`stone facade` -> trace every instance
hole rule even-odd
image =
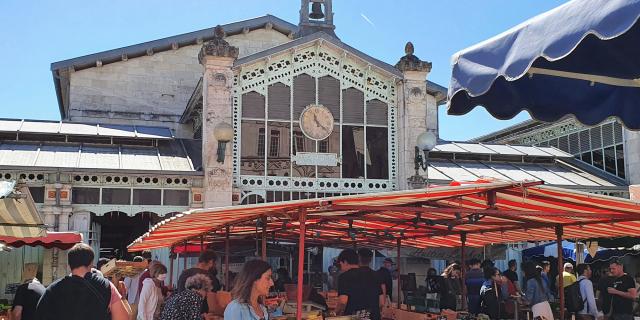
[[[70,73],[70,103],[68,120],[82,122],[95,122],[121,124],[136,124],[150,126],[162,126],[174,129],[178,137],[192,137],[191,126],[181,125],[178,121],[202,73],[202,67],[198,61],[198,55],[202,44],[193,45],[143,56]],[[244,33],[225,38],[229,43],[238,48],[241,57],[255,53],[289,41],[287,36],[273,29],[259,29]]]

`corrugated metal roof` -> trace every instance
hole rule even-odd
[[[161,139],[172,139],[174,136],[169,128],[161,127],[154,127],[130,125],[96,124],[55,121],[35,120],[9,119],[0,119],[0,132],[30,133],[41,134],[78,135],[87,136],[99,136],[119,138]]]
[[[180,140],[172,140],[168,141],[160,141],[157,147],[128,147],[70,144],[46,144],[40,145],[24,143],[0,143],[0,167],[28,167],[61,168],[95,169],[153,171],[176,171],[191,172],[195,171],[191,158],[201,158],[201,155],[190,154],[183,148]]]
[[[533,157],[545,157],[572,158],[572,155],[553,147],[539,147],[515,145],[495,144],[488,144],[461,142],[448,142],[440,141],[434,148],[432,151],[436,152],[461,153],[491,155],[499,154],[500,155],[509,155]]]
[[[547,184],[559,186],[586,187],[617,187],[621,185],[615,181],[608,181],[575,167],[558,162],[551,164],[517,163],[497,163],[478,161],[459,161],[453,160],[449,161],[437,160],[430,161],[429,180],[457,181],[474,181],[485,178],[498,179],[506,181],[541,180]]]

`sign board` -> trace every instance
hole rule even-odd
[[[292,160],[298,165],[307,165],[330,166],[338,166],[339,160],[337,154],[333,153],[322,153],[302,152],[298,152],[292,156]]]

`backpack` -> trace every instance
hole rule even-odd
[[[566,309],[570,312],[578,312],[584,309],[585,302],[581,294],[580,287],[580,282],[584,279],[582,279],[564,288],[565,301],[565,305]]]

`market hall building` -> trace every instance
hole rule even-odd
[[[397,190],[424,186],[425,171],[415,169],[415,141],[422,132],[438,132],[438,106],[445,102],[446,88],[427,80],[432,64],[413,55],[413,44],[407,43],[404,56],[392,64],[380,61],[342,42],[334,31],[332,1],[302,0],[298,26],[270,15],[52,63],[51,70],[62,121],[0,120],[0,178],[27,184],[50,231],[76,230],[103,256],[123,256],[129,243],[163,218],[190,209]],[[572,155],[552,147],[442,142],[430,154],[428,171],[431,184],[487,178],[510,180],[543,180],[549,184],[594,192],[629,193],[626,180],[578,165]],[[64,253],[56,249],[26,248],[0,254],[0,287],[19,280],[22,263],[38,262],[45,285],[67,273]],[[155,255],[166,260],[168,250],[159,250]]]

